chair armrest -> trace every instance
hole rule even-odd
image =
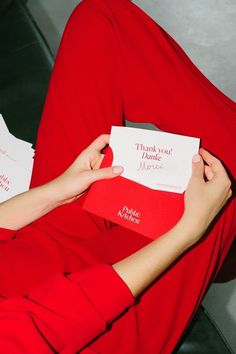
[[[53,63],[53,56],[43,36],[33,18],[27,8],[23,0],[5,0],[4,10],[0,14],[0,43],[1,47],[0,66],[0,73],[1,81],[0,88],[1,92],[0,99],[0,111],[6,121],[10,131],[19,138],[35,143],[39,123],[46,94]]]
[[[205,308],[201,306],[186,332],[182,338],[180,343],[176,349],[173,354],[209,354],[233,354],[233,350],[232,350],[221,332]]]

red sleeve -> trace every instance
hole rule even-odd
[[[2,353],[20,354],[31,353],[44,354],[52,352],[52,348],[60,353],[72,354],[80,350],[99,334],[106,330],[107,324],[113,320],[134,303],[134,297],[126,284],[119,276],[111,266],[106,264],[100,264],[91,268],[83,270],[77,273],[65,276],[61,274],[56,275],[38,287],[27,296],[23,297],[18,297],[5,300],[0,303],[0,348]]]
[[[15,234],[16,231],[14,230],[12,230],[4,228],[0,228],[0,241],[5,241],[13,238]]]

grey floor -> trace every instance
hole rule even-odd
[[[236,12],[236,0],[145,0],[137,0],[133,1],[170,33],[179,43],[202,72],[221,90],[232,99],[236,101]],[[213,317],[235,352],[236,353],[236,280],[225,284],[216,284],[212,285],[203,302]],[[46,38],[49,42],[55,54],[56,53],[65,24],[72,10],[79,1],[73,0],[29,0],[28,4]]]

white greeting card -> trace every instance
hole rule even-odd
[[[29,189],[29,186],[31,175],[25,168],[11,160],[5,155],[0,154],[0,203],[8,199]]]
[[[28,190],[32,173],[33,163],[34,150],[31,143],[22,140],[17,138],[10,133],[4,120],[0,114],[0,203],[18,194]]]
[[[0,130],[4,131],[9,132],[9,131],[5,122],[2,115],[0,113]]]
[[[194,154],[198,153],[200,141],[198,138],[157,131],[148,130],[130,127],[113,126],[111,130],[110,142],[109,144],[113,152],[113,160],[112,165],[120,165],[124,167],[124,171],[122,177],[132,180],[152,189],[179,193],[183,193],[187,187],[192,171],[192,158]]]

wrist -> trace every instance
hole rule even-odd
[[[61,193],[59,187],[59,186],[56,182],[56,180],[53,180],[43,185],[38,187],[39,190],[38,191],[42,197],[44,203],[47,208],[51,210],[63,204],[61,197]]]
[[[197,221],[193,220],[193,218],[190,218],[184,213],[174,228],[175,230],[175,234],[183,248],[186,250],[192,246],[197,242],[198,242],[201,237],[203,233],[198,224]]]

